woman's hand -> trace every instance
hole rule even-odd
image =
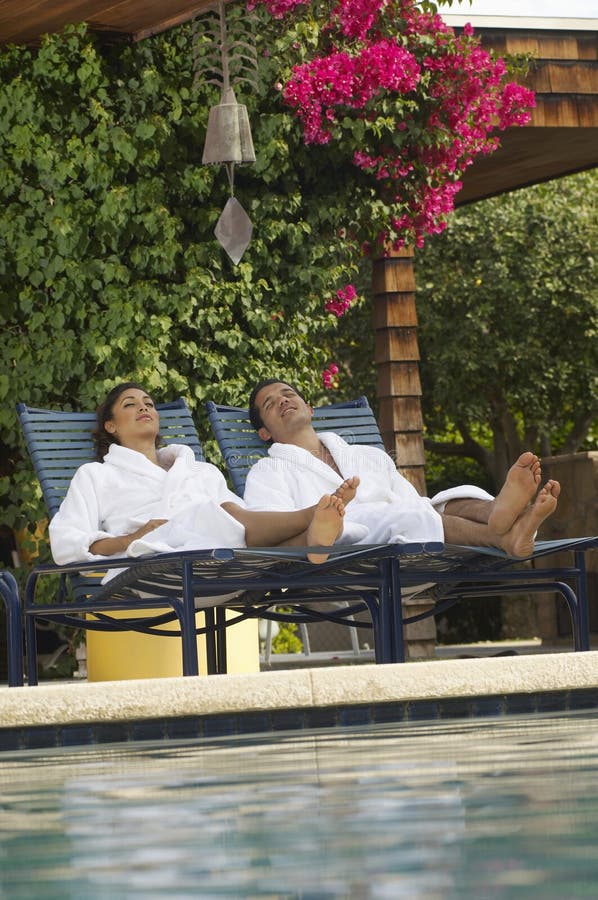
[[[116,554],[124,554],[132,542],[144,536],[167,522],[167,519],[152,519],[130,534],[112,538],[103,538],[96,541],[88,547],[90,552],[97,555],[112,556]]]

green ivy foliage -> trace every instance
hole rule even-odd
[[[429,244],[418,263],[418,274],[421,344],[424,356],[422,375],[429,429],[439,435],[452,422],[465,453],[483,463],[499,482],[507,466],[527,446],[545,455],[576,452],[594,435],[598,417],[598,290],[596,276],[596,251],[598,232],[594,200],[598,186],[598,171],[589,171],[498,197],[456,212],[446,232]],[[446,442],[432,441],[429,446],[444,451],[452,449]]]
[[[273,375],[294,379],[313,396],[322,393],[320,373],[328,361],[337,320],[324,310],[324,297],[349,282],[361,263],[357,242],[338,239],[338,229],[359,218],[359,201],[347,176],[338,175],[332,162],[317,156],[306,151],[292,117],[283,110],[274,84],[278,76],[277,47],[292,38],[264,14],[252,23],[258,45],[258,87],[237,99],[248,104],[257,156],[256,165],[236,169],[236,195],[253,221],[253,239],[238,267],[233,265],[212,234],[230,191],[224,169],[200,164],[209,106],[219,101],[219,91],[204,78],[195,87],[190,28],[186,26],[132,46],[101,48],[83,25],[46,38],[38,50],[12,46],[0,52],[0,448],[0,505],[4,524],[34,524],[44,511],[21,440],[14,403],[63,408],[93,408],[116,381],[134,377],[162,400],[183,394],[196,412],[201,437],[208,438],[202,401],[244,403],[255,380]],[[218,462],[213,443],[207,442],[208,453]]]

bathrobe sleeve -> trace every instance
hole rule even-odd
[[[417,490],[397,468],[391,456],[379,448],[355,444],[347,445],[345,441],[334,433],[325,433],[319,436],[331,452],[345,477],[354,474],[360,475],[361,481],[357,496],[360,502],[387,500],[413,503],[423,499]],[[493,500],[492,494],[474,485],[465,484],[444,490],[433,496],[430,501],[437,512],[442,513],[448,501],[455,499]]]
[[[230,491],[221,472],[212,464],[196,461],[189,447],[173,445],[177,454],[175,462],[167,474],[159,504],[153,517],[168,519],[165,523],[129,545],[126,556],[136,557],[157,553],[177,552],[212,549],[218,547],[245,547],[245,527],[221,506],[226,502],[232,503],[237,507],[245,506],[244,501]]]
[[[244,494],[244,501],[249,508],[255,510],[289,511],[308,506],[317,502],[322,492],[314,491],[315,500],[310,494],[310,487],[309,480],[305,478],[303,488],[305,494],[301,501],[293,491],[293,480],[288,477],[289,473],[285,474],[279,460],[264,458],[253,465],[247,476]]]
[[[117,536],[101,528],[98,494],[98,469],[101,463],[89,463],[79,468],[73,477],[66,496],[61,505],[59,510],[52,519],[49,526],[49,532],[52,555],[56,564],[61,565],[75,562],[101,560],[105,561],[106,557],[92,554],[88,548],[98,539]]]

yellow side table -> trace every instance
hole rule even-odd
[[[179,637],[154,636],[130,631],[113,633],[88,630],[87,635],[87,663],[88,681],[109,681],[180,676],[182,672],[181,641]],[[227,629],[227,671],[232,674],[259,672],[259,643],[257,619],[247,619]],[[205,637],[201,634],[197,639],[200,674],[207,674]],[[143,617],[156,615],[167,610],[140,610],[136,615]],[[197,628],[205,625],[203,612],[197,612],[196,617]],[[173,631],[178,630],[178,621],[161,627]],[[110,615],[122,618],[130,617],[130,612],[114,613]],[[238,613],[227,610],[227,617],[234,618]]]

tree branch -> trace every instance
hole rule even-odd
[[[460,457],[472,458],[477,462],[487,471],[492,474],[492,454],[472,437],[467,426],[464,422],[457,422],[457,426],[462,438],[462,443],[457,443],[445,441],[436,441],[429,439],[424,439],[424,445],[425,449],[442,455]]]
[[[582,414],[575,422],[558,455],[563,455],[577,452],[579,448],[587,436],[589,430],[598,414],[598,407],[595,407],[584,415]]]

